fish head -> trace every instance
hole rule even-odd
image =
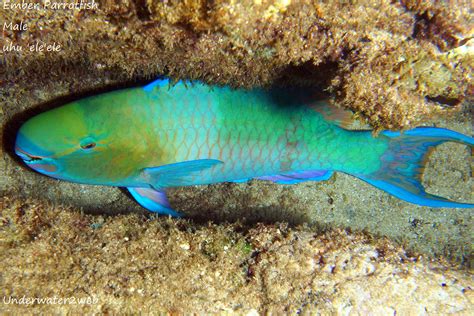
[[[127,152],[121,149],[120,142],[116,142],[120,135],[113,135],[115,129],[111,128],[112,122],[105,117],[99,117],[86,111],[80,102],[75,102],[40,114],[25,122],[19,130],[16,139],[15,152],[28,166],[40,173],[51,177],[80,183],[93,184],[115,185],[124,177],[123,173],[130,171],[120,163],[127,165],[126,159],[117,159],[117,157],[127,157]]]

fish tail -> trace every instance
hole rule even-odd
[[[381,157],[382,165],[379,170],[368,175],[355,175],[363,180],[403,200],[424,206],[433,207],[474,208],[474,204],[454,202],[438,196],[426,193],[421,183],[425,164],[429,155],[430,151],[440,144],[446,142],[457,142],[473,147],[474,145],[474,138],[447,129],[426,127],[420,127],[402,133],[398,132],[385,131],[381,133],[390,138],[389,143],[389,147]]]

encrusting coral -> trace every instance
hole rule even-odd
[[[352,110],[376,128],[398,129],[416,125],[435,114],[446,114],[458,109],[467,94],[473,65],[472,30],[468,30],[469,6],[461,1],[456,5],[426,1],[362,1],[352,2],[330,1],[323,3],[316,1],[266,0],[222,1],[188,0],[184,1],[98,0],[98,9],[77,11],[59,10],[16,10],[0,8],[0,16],[4,21],[21,22],[28,24],[27,31],[3,30],[3,43],[24,46],[21,52],[3,52],[1,76],[4,82],[31,79],[32,83],[42,77],[41,71],[59,77],[73,74],[72,68],[83,67],[100,75],[110,71],[124,79],[150,78],[163,74],[178,78],[191,78],[213,83],[248,87],[292,83],[318,86],[331,92],[336,96],[336,103]],[[30,52],[26,46],[37,41],[61,45],[60,52]],[[451,54],[460,47],[465,47],[462,54]]]

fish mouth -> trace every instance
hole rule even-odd
[[[15,146],[15,152],[28,166],[37,171],[44,174],[49,175],[56,173],[59,170],[53,160],[47,157],[36,155],[29,153],[22,149],[18,146]]]
[[[36,171],[46,175],[52,175],[58,172],[58,167],[54,159],[51,158],[53,153],[46,150],[36,145],[35,143],[31,142],[29,138],[24,136],[20,129],[17,137],[15,147],[15,153],[30,167]]]
[[[20,147],[16,146],[15,147],[15,152],[21,159],[27,163],[35,161],[44,159],[46,157],[38,156],[34,155],[27,152],[21,149]]]

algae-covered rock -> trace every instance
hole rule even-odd
[[[219,225],[208,223],[197,225],[184,220],[150,219],[135,214],[109,217],[85,215],[73,209],[57,208],[33,201],[17,202],[7,198],[1,198],[0,261],[4,267],[0,273],[2,294],[11,304],[0,304],[1,312],[14,314],[32,311],[33,306],[13,303],[15,299],[50,298],[90,299],[89,304],[34,304],[34,313],[158,313],[163,312],[186,313],[236,312],[241,313],[338,313],[409,314],[430,313],[468,315],[473,307],[472,278],[466,271],[458,270],[446,263],[429,261],[420,257],[410,257],[400,248],[387,241],[341,230],[322,231],[308,227],[289,227],[283,224],[248,226],[239,224]]]
[[[201,0],[179,1],[130,1],[126,0],[100,1],[90,9],[76,10],[51,10],[40,6],[38,10],[11,10],[14,0],[0,9],[0,17],[7,22],[28,24],[26,31],[4,29],[2,45],[23,46],[22,52],[3,51],[3,80],[16,83],[27,80],[30,88],[39,82],[44,75],[62,77],[75,75],[75,68],[83,67],[102,76],[107,72],[128,80],[165,74],[177,78],[191,78],[213,83],[249,87],[291,82],[313,85],[334,92],[337,103],[354,111],[377,128],[397,128],[413,126],[436,114],[444,115],[460,109],[469,87],[473,52],[469,39],[472,35],[469,26],[469,7],[425,1],[362,1],[352,2],[330,1],[284,1],[280,0],[210,1]],[[49,52],[30,51],[28,46],[37,42],[60,45],[62,50]],[[461,47],[466,47],[467,58],[455,54],[448,60],[445,55]]]

